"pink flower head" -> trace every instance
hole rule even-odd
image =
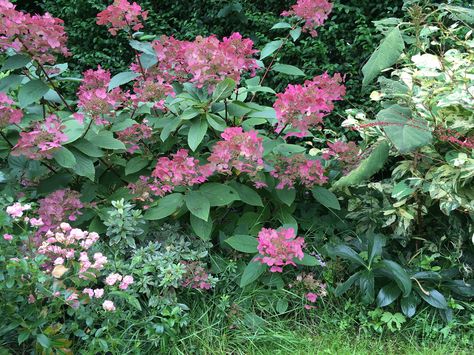
[[[106,122],[102,119],[102,115],[107,115],[118,108],[121,105],[125,98],[123,92],[117,87],[108,92],[108,87],[111,79],[111,75],[109,71],[105,70],[98,66],[97,70],[89,69],[83,73],[83,80],[80,86],[77,94],[78,98],[78,105],[85,113],[89,114],[94,118],[94,122],[100,125]],[[75,116],[78,121],[83,121],[83,116],[77,115]]]
[[[328,147],[327,151],[323,155],[323,159],[328,159],[331,157],[335,157],[338,163],[342,165],[344,173],[347,173],[356,168],[360,162],[362,158],[361,152],[357,145],[353,142],[348,143],[341,141],[337,141],[333,143],[328,142]]]
[[[119,286],[120,289],[125,290],[129,287],[128,286],[134,283],[134,280],[132,276],[131,275],[127,275],[123,277],[122,281]]]
[[[298,182],[307,188],[311,188],[315,185],[321,185],[327,182],[328,178],[324,174],[325,172],[320,160],[308,160],[304,154],[298,154],[287,157],[279,156],[274,164],[274,168],[269,174],[278,180],[277,189],[292,188]]]
[[[343,79],[340,74],[336,74],[332,77],[325,73],[316,77],[311,81],[307,81],[302,85],[289,85],[284,92],[276,95],[277,99],[273,106],[276,112],[277,122],[276,133],[282,132],[288,126],[298,131],[289,133],[285,136],[292,136],[303,137],[308,134],[310,128],[320,128],[323,123],[323,118],[334,109],[334,101],[342,100],[342,98],[345,94],[345,86],[341,83]]]
[[[212,285],[210,281],[211,281],[211,276],[206,270],[201,263],[196,261],[190,262],[182,262],[185,266],[186,271],[183,277],[181,284],[184,287],[198,289],[207,290],[211,289]]]
[[[113,302],[109,300],[105,300],[102,305],[102,306],[105,311],[114,311],[116,310],[115,306]]]
[[[69,56],[70,54],[66,46],[67,36],[64,30],[62,19],[52,17],[48,12],[43,15],[31,15],[16,10],[14,5],[8,1],[2,0],[0,3],[0,50],[12,49],[17,52],[29,55],[35,60],[43,64],[46,63],[55,64],[57,55]]]
[[[67,223],[62,221],[67,220],[73,221],[78,217],[76,216],[83,214],[79,211],[85,206],[80,200],[80,196],[79,192],[69,189],[64,189],[60,190],[57,190],[44,198],[39,200],[39,215],[44,225],[40,229],[41,233],[51,229],[53,229],[59,226],[63,232],[69,232],[73,228]]]
[[[280,228],[279,230],[264,228],[258,234],[258,249],[260,256],[255,259],[269,266],[271,272],[282,272],[284,265],[296,265],[293,260],[295,258],[302,259],[304,256],[302,249],[304,245],[304,240],[300,237],[296,237],[295,232],[293,228]]]
[[[93,298],[94,296],[94,290],[93,290],[90,288],[87,288],[83,289],[82,293],[85,294],[86,294],[90,297],[88,298]]]
[[[41,218],[31,218],[29,221],[30,225],[34,227],[40,227],[44,225],[44,224]]]
[[[298,0],[297,4],[293,5],[289,11],[285,11],[280,15],[285,16],[295,16],[306,22],[303,27],[303,31],[309,31],[312,37],[316,37],[317,33],[314,28],[322,25],[329,15],[332,9],[332,4],[325,0]]]
[[[121,281],[122,280],[122,276],[120,274],[116,273],[112,273],[106,277],[105,283],[110,286],[113,286],[117,281]]]
[[[9,217],[15,218],[19,218],[23,216],[23,212],[31,209],[31,206],[28,204],[22,205],[21,203],[17,202],[12,205],[7,207],[6,209],[6,213],[11,216]]]
[[[174,91],[172,85],[164,81],[163,77],[159,75],[155,75],[155,77],[149,77],[145,80],[139,80],[135,81],[134,88],[134,94],[130,96],[133,102],[137,107],[139,103],[145,103],[149,102],[153,103],[153,107],[156,109],[163,110],[165,109],[165,101],[168,96],[174,96]],[[141,68],[136,68],[133,65],[132,69],[137,70],[141,73]]]
[[[158,40],[153,41],[152,45],[156,53],[158,62],[155,66],[147,70],[147,76],[151,76],[160,82],[159,77],[169,83],[176,81],[182,82],[190,81],[200,88],[207,85],[210,92],[216,84],[226,78],[230,78],[239,83],[243,73],[249,73],[252,77],[258,68],[257,62],[253,57],[257,52],[253,47],[253,42],[249,39],[245,39],[238,33],[234,33],[230,36],[223,38],[221,42],[216,36],[205,37],[199,36],[193,41],[180,41],[171,37],[163,36]],[[132,66],[132,70],[138,71],[138,66]]]
[[[94,289],[94,294],[95,298],[102,298],[104,294],[104,289]]]
[[[163,157],[159,158],[155,167],[152,173],[152,177],[154,177],[154,182],[150,186],[151,189],[156,195],[161,196],[172,191],[177,186],[191,186],[196,184],[200,184],[206,181],[211,172],[210,172],[204,167],[199,165],[199,160],[195,158],[188,156],[188,151],[185,149],[180,149],[175,154],[171,154],[171,159],[167,157]]]
[[[9,241],[11,241],[13,238],[14,237],[10,234],[3,234],[3,236],[4,240]]]
[[[306,296],[305,296],[308,301],[313,303],[316,302],[316,301],[318,297],[315,293],[309,292],[311,293],[307,293]]]
[[[137,31],[143,28],[142,20],[146,20],[148,16],[148,11],[142,11],[141,7],[135,2],[131,4],[126,0],[115,0],[113,4],[109,6],[97,15],[97,25],[108,25],[110,33],[115,36],[119,30],[124,29],[128,31],[131,29]]]
[[[233,168],[239,172],[243,172],[255,177],[257,173],[263,169],[264,165],[262,157],[263,155],[263,139],[258,137],[256,131],[243,132],[242,127],[229,127],[221,134],[222,140],[217,142],[212,148],[212,153],[208,159],[213,169],[220,173],[231,174]]]
[[[0,129],[8,125],[13,124],[19,124],[23,116],[22,111],[17,109],[12,108],[14,101],[9,98],[4,92],[0,92]]]
[[[50,115],[45,119],[43,123],[37,122],[31,131],[27,132],[20,132],[20,138],[17,144],[13,148],[11,154],[16,156],[23,155],[33,160],[52,159],[54,153],[63,145],[61,144],[69,139],[62,131],[64,127],[58,117],[54,115]]]
[[[152,128],[146,124],[142,123],[143,124],[135,124],[121,131],[116,132],[117,138],[123,142],[127,147],[127,151],[131,154],[135,153],[136,151],[140,149],[140,142],[144,140],[150,139],[152,136]]]

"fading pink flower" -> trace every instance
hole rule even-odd
[[[3,234],[3,236],[4,240],[9,241],[11,241],[13,238],[14,237],[10,234]]]
[[[0,92],[0,129],[8,125],[13,124],[20,124],[23,114],[21,110],[12,108],[14,101],[9,98],[4,92]]]
[[[318,297],[315,293],[309,292],[311,293],[307,293],[306,296],[305,296],[308,301],[313,303],[316,302],[316,301]]]
[[[309,189],[316,185],[321,185],[327,182],[328,180],[327,176],[325,176],[325,171],[320,161],[307,159],[304,154],[298,154],[288,157],[279,156],[274,163],[273,171],[270,171],[270,175],[278,180],[277,189],[294,188],[294,185],[298,182]]]

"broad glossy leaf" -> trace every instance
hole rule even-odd
[[[271,55],[280,48],[280,47],[283,43],[283,41],[281,40],[277,40],[270,42],[265,45],[261,52],[260,59],[261,60]]]
[[[184,203],[184,196],[179,193],[174,193],[167,195],[160,199],[158,203],[158,206],[148,209],[144,215],[144,218],[148,220],[155,220],[162,219],[171,215],[177,211]]]
[[[385,286],[381,288],[377,296],[376,303],[377,301],[377,307],[384,307],[391,304],[400,296],[401,292],[401,291],[397,284],[392,282]]]
[[[18,95],[19,104],[21,108],[24,108],[40,99],[49,91],[49,87],[42,80],[36,79],[30,81],[20,88]]]
[[[240,287],[244,287],[250,284],[256,280],[264,273],[267,268],[266,265],[252,260],[246,267],[243,272],[240,283]]]
[[[231,246],[234,249],[241,252],[248,253],[252,253],[254,254],[258,252],[257,248],[258,244],[258,240],[254,237],[247,235],[236,235],[226,239],[225,242]]]
[[[370,266],[376,256],[380,256],[382,253],[382,248],[385,244],[385,238],[383,235],[377,234],[371,234],[367,236],[368,242],[368,261]]]
[[[225,206],[235,201],[240,199],[239,195],[236,190],[234,190],[231,186],[219,183],[206,183],[201,186],[199,190],[208,200],[211,206]]]
[[[419,119],[413,119],[411,111],[409,108],[398,105],[394,105],[382,110],[377,115],[377,120],[375,121],[382,123],[382,128],[390,140],[401,153],[407,153],[415,150],[420,147],[430,144],[432,140],[432,134],[426,121]]]
[[[331,246],[327,246],[326,249],[329,255],[333,257],[338,256],[342,258],[350,261],[354,263],[358,264],[362,266],[366,266],[365,262],[364,261],[353,249],[348,246],[343,244],[338,244],[340,245]]]
[[[391,66],[396,63],[405,48],[403,39],[399,29],[395,27],[388,33],[379,46],[371,56],[366,64],[363,66],[362,71],[364,76],[363,85],[367,85],[377,77],[381,72],[383,70]]]
[[[337,286],[335,290],[335,294],[338,298],[339,297],[350,289],[353,285],[353,284],[359,280],[361,272],[358,272],[354,274],[347,280],[343,283]]]
[[[27,64],[31,62],[31,58],[27,56],[21,54],[17,54],[6,58],[8,59],[4,61],[2,68],[0,70],[1,71],[13,70],[25,67]]]
[[[306,253],[304,253],[304,257],[301,260],[297,258],[294,258],[293,261],[297,264],[307,266],[315,266],[319,265],[319,263],[317,259],[313,256]]]
[[[213,221],[211,217],[208,218],[208,221],[205,221],[191,214],[190,217],[190,223],[193,230],[199,238],[200,237],[202,240],[209,241],[212,233],[213,225]]]
[[[202,192],[198,191],[189,191],[185,196],[185,202],[188,209],[192,214],[201,219],[205,221],[208,221],[210,209],[210,203],[208,199]]]
[[[340,210],[341,208],[338,200],[335,194],[330,191],[327,189],[319,186],[315,186],[312,190],[313,197],[320,203],[326,207],[330,209]]]
[[[272,66],[272,70],[280,73],[297,76],[305,76],[305,73],[300,69],[294,66],[285,64],[279,64],[279,63]]]
[[[362,299],[365,303],[369,304],[373,302],[375,296],[374,291],[374,274],[371,272],[373,271],[365,270],[360,273],[359,282],[360,290],[362,295]]]
[[[74,149],[71,149],[72,154],[73,153],[76,160],[76,164],[72,169],[77,175],[86,177],[90,179],[92,181],[94,181],[95,177],[95,173],[94,160],[80,152]]]
[[[134,72],[128,71],[126,72],[122,72],[115,75],[111,78],[108,88],[110,90],[120,86],[129,82],[140,76],[141,74]]]
[[[229,78],[227,78],[223,80],[223,81],[216,85],[216,87],[212,95],[212,100],[215,102],[220,101],[230,96],[234,90],[236,86],[236,82]]]
[[[126,149],[125,144],[121,141],[115,138],[114,138],[112,133],[108,131],[102,131],[98,134],[90,137],[88,139],[91,143],[100,148],[115,150],[124,150]]]
[[[286,204],[286,205],[291,206],[293,203],[296,197],[296,190],[294,189],[285,188],[283,189],[275,189],[276,194],[279,200]]]
[[[364,159],[356,169],[352,171],[347,175],[339,179],[333,186],[333,188],[338,189],[345,187],[357,185],[370,178],[376,173],[383,168],[384,164],[388,158],[389,154],[389,144],[385,141],[381,141],[378,145],[374,147],[368,158]]]
[[[397,284],[402,291],[404,297],[408,296],[411,292],[412,288],[412,282],[409,276],[405,270],[397,263],[390,260],[381,260],[377,265],[385,271]]]
[[[428,294],[426,294],[421,290],[417,289],[418,293],[422,299],[432,306],[439,309],[447,309],[448,305],[446,300],[444,296],[438,291],[434,289],[427,289]]]
[[[261,207],[263,207],[263,203],[261,198],[257,191],[243,184],[237,183],[238,182],[233,182],[229,184],[234,190],[236,190],[240,198],[241,201],[249,205]]]
[[[62,147],[56,151],[53,156],[55,161],[61,166],[68,169],[70,168],[74,168],[76,164],[76,159],[73,153],[65,147]]]
[[[146,167],[149,163],[149,160],[142,156],[138,156],[129,160],[125,168],[125,175],[129,175],[137,172],[141,170]]]
[[[404,315],[410,318],[414,316],[416,312],[417,304],[418,306],[418,301],[414,293],[412,293],[406,297],[401,298],[401,308]]]
[[[202,120],[200,118],[196,119],[195,119],[191,122],[191,126],[188,135],[188,144],[192,151],[195,151],[199,145],[202,141],[207,131],[208,125],[206,120]]]
[[[64,131],[63,129],[64,134],[68,137],[68,140],[63,144],[68,144],[73,142],[80,138],[83,133],[85,129],[84,124],[79,122],[75,119],[71,119],[63,122],[62,121],[62,125],[65,126]]]

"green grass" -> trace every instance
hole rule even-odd
[[[195,305],[191,312],[191,321],[183,336],[168,348],[168,353],[173,355],[190,354],[269,354],[273,355],[284,354],[422,354],[470,354],[473,350],[452,338],[443,339],[441,335],[425,339],[419,336],[430,328],[429,317],[425,314],[425,319],[414,321],[412,325],[408,324],[399,332],[392,333],[388,331],[378,334],[357,329],[356,322],[352,322],[349,311],[327,304],[325,308],[315,312],[296,311],[287,317],[278,316],[269,314],[258,316],[254,313],[235,315],[233,321],[229,321],[222,311],[208,305]],[[350,326],[340,325],[352,323]]]

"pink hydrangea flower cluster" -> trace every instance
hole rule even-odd
[[[211,289],[212,285],[211,281],[212,277],[206,270],[200,262],[196,261],[190,262],[182,262],[185,266],[186,271],[181,282],[181,286],[189,288],[207,290]]]
[[[25,204],[23,205],[19,202],[17,202],[12,205],[7,207],[6,210],[7,214],[11,217],[15,219],[19,218],[23,216],[23,212],[31,209],[31,205],[29,204]]]
[[[97,25],[106,25],[110,26],[108,30],[111,34],[115,36],[119,30],[124,29],[128,31],[132,29],[136,31],[140,30],[143,26],[142,21],[146,20],[148,16],[148,11],[142,11],[142,9],[136,2],[130,3],[126,0],[113,0],[115,2],[97,15]]]
[[[167,157],[162,157],[158,159],[155,169],[152,173],[152,177],[154,177],[154,182],[152,186],[152,190],[156,195],[161,196],[172,191],[177,186],[191,186],[196,184],[200,184],[206,181],[208,177],[212,174],[212,170],[207,166],[203,166],[199,165],[199,160],[188,155],[188,151],[185,149],[179,149],[176,153],[171,155],[171,159]]]
[[[91,288],[84,288],[82,292],[84,294],[88,295],[90,299],[95,298],[102,298],[104,294],[104,289],[100,288],[93,289]]]
[[[320,161],[318,160],[310,160],[306,158],[304,154],[298,154],[288,157],[279,156],[274,165],[274,169],[270,171],[270,175],[279,180],[276,189],[293,188],[296,182],[298,182],[306,187],[310,189],[315,185],[322,185],[328,181],[328,177],[324,175],[325,171]]]
[[[195,83],[198,88],[207,85],[211,91],[215,84],[226,78],[230,78],[239,83],[243,73],[247,72],[253,76],[258,68],[254,55],[257,51],[253,47],[253,42],[249,39],[245,39],[238,33],[233,33],[230,37],[224,37],[221,42],[216,36],[204,37],[198,36],[193,42],[176,40],[172,37],[163,36],[152,43],[159,62],[153,67],[149,71],[158,77],[162,77],[168,83],[175,81],[183,82],[188,81]],[[137,66],[132,66],[132,70],[138,71]]]
[[[69,56],[70,54],[66,46],[67,36],[64,29],[62,20],[54,17],[47,13],[43,15],[31,15],[16,10],[14,5],[10,2],[6,0],[0,0],[0,49],[6,50],[10,48],[19,53],[31,55],[33,59],[43,64],[46,63],[55,64],[57,55]]]
[[[360,150],[357,145],[353,142],[348,143],[341,141],[337,141],[333,143],[328,142],[328,149],[322,156],[323,159],[327,160],[331,157],[336,157],[338,162],[343,166],[343,172],[346,174],[358,166],[362,157],[360,153]]]
[[[0,129],[7,126],[11,124],[20,124],[23,114],[21,110],[15,109],[11,106],[15,103],[4,93],[0,92]]]
[[[38,248],[38,253],[46,255],[52,260],[54,267],[52,271],[54,277],[59,278],[69,269],[64,268],[68,264],[79,263],[78,277],[84,279],[93,279],[98,275],[98,271],[102,270],[107,262],[107,258],[101,253],[94,253],[92,262],[87,251],[98,241],[99,235],[95,232],[89,232],[76,228],[72,228],[68,223],[62,222],[59,227],[54,230],[50,230],[44,234],[46,238]],[[46,270],[51,269],[52,265],[46,265]],[[62,271],[55,274],[55,271]]]
[[[130,285],[134,283],[134,281],[133,276],[129,275],[127,275],[123,276],[117,273],[113,273],[109,275],[105,278],[105,283],[110,286],[114,286],[117,282],[120,282],[119,287],[122,290],[126,290],[129,286]]]
[[[208,159],[212,169],[220,173],[228,174],[232,174],[232,169],[249,174],[250,176],[254,176],[264,168],[263,155],[263,139],[258,137],[258,133],[253,130],[248,132],[244,132],[241,127],[230,127],[225,129],[221,136],[223,140],[219,141],[213,146],[211,155]]]
[[[276,112],[277,122],[276,133],[282,132],[288,125],[299,131],[288,133],[287,136],[305,137],[308,133],[310,128],[318,128],[322,126],[323,118],[334,109],[334,101],[342,100],[343,95],[345,95],[345,86],[341,84],[343,79],[340,74],[336,74],[332,77],[325,73],[310,80],[306,81],[303,85],[289,85],[283,93],[276,94],[277,98],[273,106]]]
[[[146,80],[136,80],[134,86],[134,93],[130,95],[130,98],[136,107],[140,103],[153,103],[153,108],[161,110],[165,110],[165,101],[168,96],[174,96],[174,91],[172,85],[166,83],[162,77],[156,75],[156,78],[147,77]],[[140,76],[139,79],[143,79]]]
[[[296,4],[292,6],[289,11],[284,11],[280,16],[295,16],[302,20],[304,20],[303,31],[308,32],[314,37],[318,35],[315,28],[322,25],[328,17],[332,9],[333,5],[326,0],[298,0]]]
[[[96,124],[103,124],[107,122],[101,117],[107,115],[121,105],[124,100],[124,94],[120,88],[115,88],[108,92],[108,86],[111,79],[111,74],[109,71],[102,69],[100,66],[95,70],[90,69],[83,73],[83,80],[81,85],[77,94],[78,98],[78,106],[86,113],[90,115],[94,118]],[[79,121],[83,121],[83,116],[79,114],[75,116]]]
[[[135,124],[121,131],[116,132],[117,138],[123,142],[127,146],[127,150],[131,155],[140,149],[139,142],[145,139],[148,139],[152,137],[152,128],[145,123]]]
[[[61,189],[54,192],[39,200],[39,215],[44,225],[40,229],[41,233],[57,227],[65,220],[71,221],[75,221],[77,217],[82,214],[80,210],[85,207],[81,201],[79,192],[69,189]]]
[[[304,255],[302,249],[304,246],[304,239],[300,237],[296,237],[295,232],[293,228],[281,228],[278,230],[267,228],[263,228],[258,235],[258,244],[257,248],[260,256],[255,259],[269,266],[271,272],[282,272],[285,265],[296,265],[293,260],[294,258],[303,259]]]
[[[20,132],[20,138],[17,144],[13,148],[11,154],[16,156],[23,155],[33,160],[52,159],[54,153],[60,148],[62,143],[68,140],[68,137],[61,131],[64,127],[58,117],[54,115],[50,115],[42,122],[37,122],[34,126],[33,130],[28,132]]]
[[[102,305],[102,306],[105,311],[112,312],[116,310],[116,308],[113,302],[114,301],[106,300],[105,300]]]

